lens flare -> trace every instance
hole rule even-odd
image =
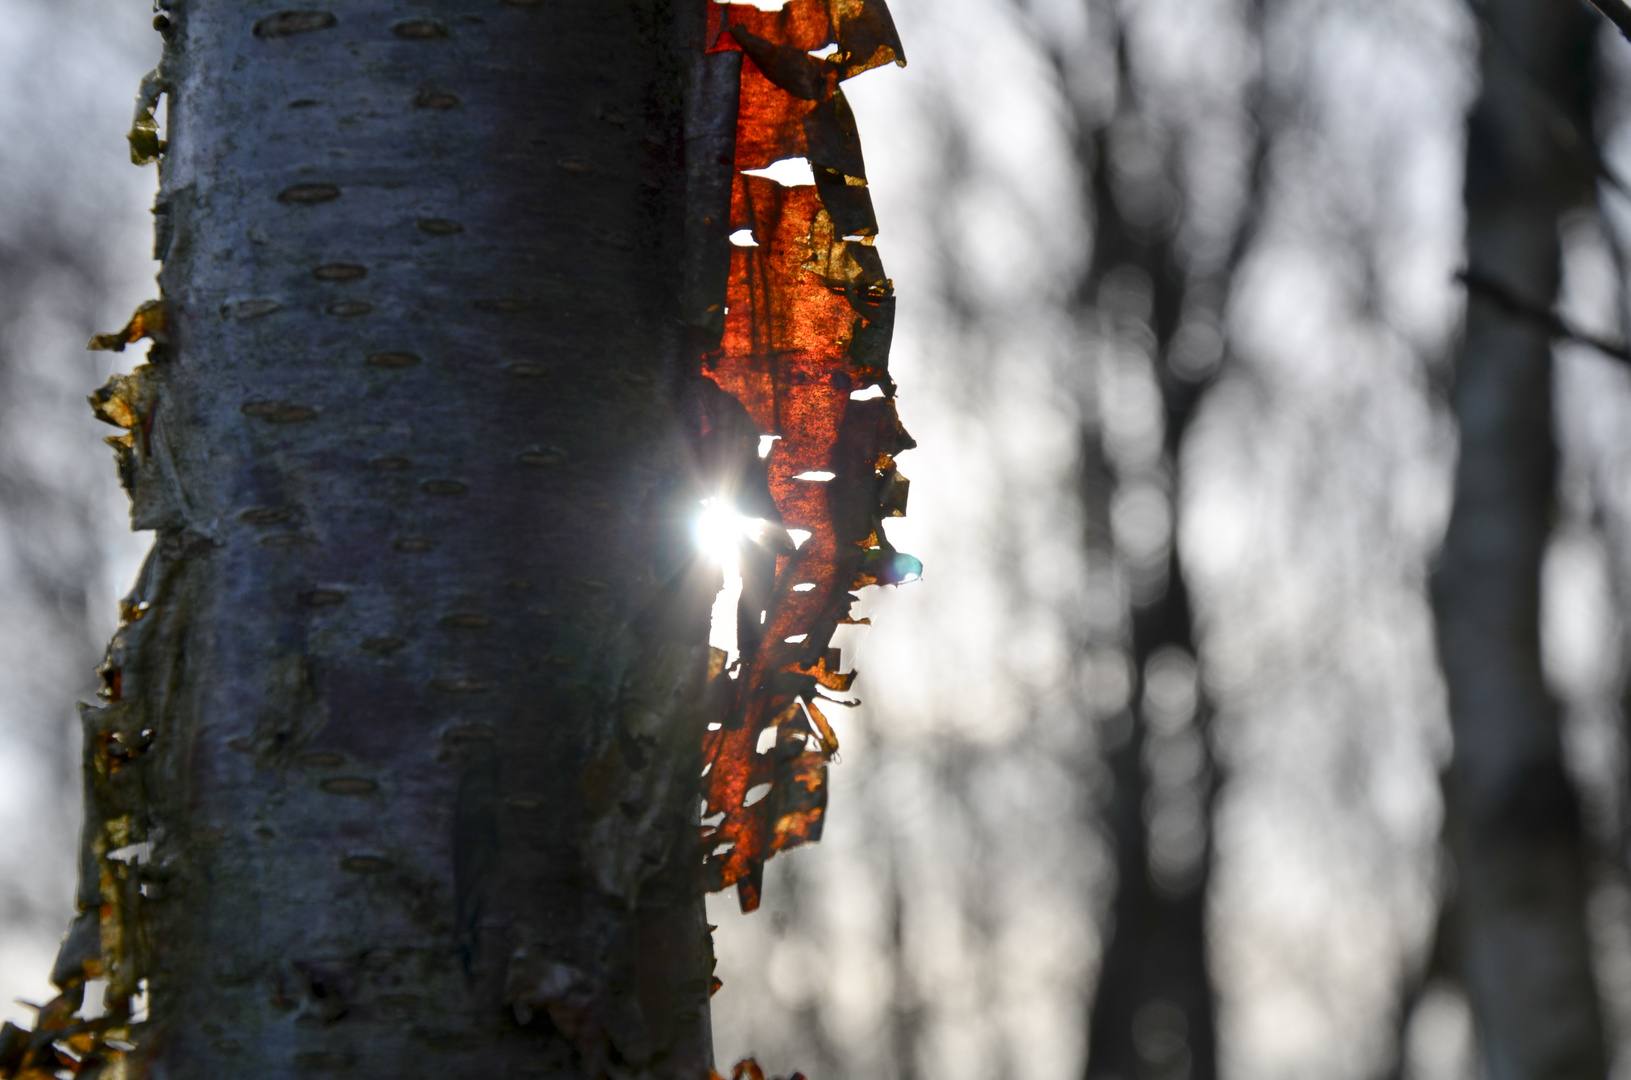
[[[710,645],[727,652],[727,663],[734,663],[739,655],[737,636],[737,609],[743,587],[740,569],[740,545],[745,540],[757,540],[762,536],[766,522],[739,514],[725,497],[711,497],[703,500],[693,525],[694,539],[699,553],[703,558],[720,567],[723,573],[723,586],[712,607]]]
[[[739,561],[739,548],[743,540],[757,539],[762,533],[764,524],[761,520],[740,515],[726,499],[714,497],[703,500],[693,528],[695,540],[700,554],[728,571],[734,569]]]

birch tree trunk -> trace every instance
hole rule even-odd
[[[698,759],[710,677],[706,627],[713,585],[691,559],[687,516],[701,494],[676,407],[685,385],[677,330],[684,224],[683,74],[702,6],[662,0],[362,0],[290,12],[264,0],[169,0],[164,64],[147,89],[170,95],[157,217],[165,312],[151,314],[152,363],[99,394],[101,414],[131,429],[119,448],[136,524],[159,535],[104,668],[106,707],[85,710],[90,793],[81,923],[68,941],[97,939],[115,1013],[147,984],[152,1020],[132,1036],[159,1078],[501,1076],[702,1077],[711,1063],[707,1012],[711,952],[695,870]]]
[[[1557,708],[1544,683],[1539,642],[1540,570],[1553,510],[1552,372],[1548,331],[1472,290],[1452,401],[1461,440],[1452,517],[1432,586],[1441,658],[1449,692],[1455,751],[1446,786],[1448,838],[1456,869],[1456,940],[1451,947],[1477,1018],[1486,1073],[1494,1080],[1602,1077],[1606,1071],[1601,1023],[1584,920],[1587,858],[1576,798],[1562,763]],[[1581,6],[1544,0],[1494,0],[1484,5],[1483,86],[1469,121],[1466,192],[1469,279],[1491,281],[1543,310],[1553,304],[1559,284],[1559,215],[1589,197],[1589,178],[1558,133],[1564,119],[1589,132],[1590,71],[1596,26]]]

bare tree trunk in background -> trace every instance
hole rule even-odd
[[[1141,230],[1122,215],[1111,180],[1113,146],[1106,126],[1092,135],[1085,166],[1091,182],[1095,254],[1083,289],[1089,298],[1101,297],[1107,278],[1120,268],[1141,270],[1151,285],[1149,322],[1165,420],[1163,455],[1174,523],[1163,565],[1155,569],[1153,594],[1139,596],[1136,583],[1131,623],[1130,657],[1134,674],[1127,738],[1107,755],[1114,786],[1105,817],[1114,841],[1117,872],[1109,941],[1103,958],[1091,1016],[1087,1070],[1088,1077],[1146,1077],[1181,1067],[1192,1080],[1213,1080],[1216,1073],[1215,1007],[1207,954],[1205,911],[1210,862],[1210,810],[1214,774],[1205,738],[1206,705],[1197,679],[1193,713],[1153,730],[1147,704],[1152,663],[1188,662],[1191,674],[1196,653],[1192,610],[1176,538],[1176,473],[1179,449],[1203,387],[1173,371],[1164,361],[1181,322],[1188,282],[1172,246],[1174,229]],[[1182,739],[1200,749],[1200,765],[1179,791],[1155,791],[1149,766],[1159,740]],[[1183,823],[1192,834],[1173,838],[1196,848],[1188,865],[1164,870],[1152,863],[1151,828],[1161,810],[1194,816]],[[1123,109],[1133,113],[1135,89],[1125,74],[1126,47],[1121,45]],[[1102,461],[1102,448],[1088,446],[1088,457]],[[1188,805],[1162,808],[1161,799]]]
[[[1210,866],[1209,836],[1212,777],[1208,764],[1194,780],[1200,813],[1193,827],[1203,830],[1194,866],[1179,882],[1165,880],[1151,866],[1151,782],[1145,767],[1149,744],[1156,737],[1142,709],[1134,706],[1132,734],[1109,758],[1115,789],[1107,815],[1115,843],[1117,882],[1111,909],[1112,934],[1103,959],[1092,1011],[1088,1061],[1088,1077],[1135,1077],[1180,1075],[1209,1080],[1217,1075],[1215,1007],[1207,954],[1206,889]],[[1187,596],[1175,553],[1170,568],[1174,575],[1165,595],[1134,615],[1134,662],[1142,673],[1159,649],[1172,649],[1193,657],[1193,640]],[[1188,723],[1204,731],[1204,702]]]
[[[1441,659],[1448,688],[1455,750],[1446,785],[1447,838],[1456,868],[1453,958],[1477,1019],[1485,1068],[1492,1080],[1602,1077],[1606,1072],[1604,1039],[1584,919],[1588,855],[1575,794],[1562,762],[1557,708],[1543,681],[1539,634],[1540,571],[1553,513],[1555,457],[1552,435],[1552,366],[1548,333],[1475,291],[1471,294],[1451,402],[1461,437],[1452,516],[1432,585]],[[1469,121],[1466,191],[1468,270],[1544,309],[1552,305],[1559,285],[1559,217],[1589,197],[1591,180],[1560,147],[1542,94],[1589,131],[1591,72],[1597,24],[1579,5],[1544,0],[1491,0],[1480,8],[1487,23],[1483,46],[1483,86]]]
[[[1115,112],[1107,123],[1083,116],[1077,145],[1093,227],[1093,257],[1082,285],[1082,305],[1112,323],[1127,316],[1115,297],[1129,271],[1149,289],[1143,311],[1133,317],[1144,322],[1162,407],[1163,437],[1157,476],[1116,476],[1097,432],[1084,433],[1084,496],[1090,521],[1108,513],[1113,487],[1133,481],[1157,483],[1167,499],[1172,524],[1168,541],[1154,566],[1130,567],[1132,598],[1129,651],[1134,674],[1126,737],[1107,754],[1114,789],[1105,815],[1114,843],[1117,874],[1106,947],[1092,1009],[1087,1066],[1089,1078],[1177,1076],[1208,1080],[1217,1076],[1216,1013],[1205,924],[1211,863],[1211,810],[1217,779],[1208,736],[1211,707],[1198,674],[1194,614],[1178,544],[1179,462],[1185,436],[1217,368],[1195,364],[1179,338],[1188,318],[1220,323],[1229,281],[1254,211],[1249,204],[1235,223],[1235,255],[1214,271],[1195,274],[1178,249],[1186,189],[1182,139],[1175,135],[1160,158],[1160,182],[1144,181],[1172,193],[1154,222],[1122,206],[1128,194],[1116,182],[1118,139],[1153,139],[1158,120],[1133,69],[1126,28],[1107,4],[1102,9],[1114,25],[1118,82]],[[1261,172],[1261,133],[1251,132],[1257,148],[1246,147]],[[1260,196],[1256,174],[1249,201]]]
[[[692,857],[712,586],[690,558],[683,513],[699,496],[675,409],[682,387],[677,333],[685,183],[681,123],[684,57],[701,4],[451,0],[434,6],[382,0],[289,12],[263,0],[171,0],[160,84],[171,97],[158,217],[167,316],[148,366],[102,395],[102,414],[132,429],[122,458],[136,525],[159,535],[104,667],[106,707],[85,710],[89,814],[80,921],[58,968],[72,996],[81,974],[103,973],[116,1017],[146,982],[153,1020],[133,1035],[161,1077],[430,1076],[598,1076],[609,1059],[625,1076],[697,1078],[708,1070],[710,949]]]
[[[1088,1060],[1089,1077],[1142,1077],[1185,1060],[1191,1080],[1210,1080],[1217,1075],[1217,1038],[1205,930],[1205,901],[1210,868],[1210,808],[1214,773],[1204,734],[1208,708],[1198,689],[1193,714],[1152,730],[1146,702],[1152,662],[1195,663],[1194,623],[1175,530],[1155,596],[1135,598],[1130,646],[1134,685],[1129,705],[1130,733],[1108,756],[1115,787],[1105,817],[1116,846],[1116,896],[1111,903],[1112,929],[1094,997]],[[1107,140],[1100,138],[1094,174],[1094,283],[1116,266],[1135,266],[1151,273],[1156,353],[1165,352],[1178,328],[1185,282],[1167,243],[1139,243],[1118,215],[1106,179]],[[1151,827],[1161,798],[1185,802],[1194,813],[1177,842],[1195,845],[1194,858],[1176,874],[1151,866]],[[1161,396],[1166,415],[1166,459],[1175,472],[1178,451],[1199,397],[1199,388],[1160,364]],[[1179,739],[1200,748],[1200,766],[1178,791],[1154,791],[1149,764],[1160,739]],[[1098,447],[1087,447],[1091,457],[1104,458]],[[1176,512],[1176,490],[1168,493]]]

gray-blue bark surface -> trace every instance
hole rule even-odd
[[[160,1078],[464,1076],[702,1076],[711,1061],[707,1015],[711,953],[694,868],[696,780],[708,692],[708,576],[691,560],[686,519],[698,482],[675,406],[683,383],[678,328],[685,187],[682,19],[662,0],[352,0],[293,11],[258,0],[170,0],[161,83],[169,98],[157,227],[168,318],[162,342],[128,394],[141,406],[127,466],[136,524],[160,536],[108,658],[109,705],[85,712],[91,769],[99,742],[134,747],[132,763],[91,794],[84,907],[103,906],[102,950],[109,952],[105,850],[118,839],[152,842],[111,979],[147,979],[153,1018],[142,1041]]]

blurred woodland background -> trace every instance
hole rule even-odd
[[[86,336],[101,327],[121,325],[134,305],[155,295],[151,216],[157,176],[130,165],[127,143],[133,90],[159,57],[149,6],[141,0],[5,0],[0,5],[0,80],[10,105],[0,117],[0,258],[0,610],[0,865],[0,1018],[32,1022],[33,1014],[15,1001],[45,1002],[55,995],[47,979],[72,906],[80,802],[77,700],[92,700],[97,665],[116,623],[116,599],[128,589],[151,537],[129,533],[127,504],[100,439],[111,431],[90,416],[84,397],[110,375],[110,354],[85,351]],[[134,352],[119,358],[123,371],[141,360]]]
[[[890,0],[912,66],[871,72],[850,83],[901,311],[893,363],[903,417],[921,446],[902,461],[914,498],[889,538],[925,561],[925,579],[874,602],[874,626],[841,638],[865,705],[835,718],[843,744],[824,841],[771,862],[763,911],[743,917],[728,894],[710,902],[724,987],[714,999],[718,1053],[825,1080],[1253,1080],[1631,1075],[1631,369],[1545,322],[1559,257],[1527,269],[1479,263],[1478,252],[1510,250],[1463,203],[1470,111],[1477,105],[1494,180],[1512,179],[1562,247],[1557,311],[1578,336],[1625,341],[1631,173],[1631,44],[1570,0]],[[83,343],[151,296],[151,173],[127,164],[130,98],[158,52],[142,0],[0,0],[0,146],[0,788],[0,1001],[39,1000],[71,906],[78,753],[72,696],[83,696],[141,551],[85,397],[110,371]],[[1463,686],[1526,684],[1518,661],[1434,629],[1490,622],[1464,609],[1454,557],[1512,533],[1514,626],[1538,597],[1541,632],[1529,711],[1483,733],[1451,718]],[[1479,779],[1454,746],[1545,796],[1525,810],[1541,861],[1480,842]],[[1491,395],[1456,379],[1458,352],[1486,332],[1542,355],[1513,361],[1509,408],[1458,453],[1458,431]],[[1550,934],[1577,951],[1541,950],[1538,991],[1556,974],[1564,1019],[1488,990],[1503,942]],[[1450,526],[1459,485],[1479,494],[1476,449],[1493,446],[1525,465],[1521,497]],[[1510,892],[1467,888],[1485,863],[1558,888]],[[1513,1030],[1477,1024],[1515,1007]]]

